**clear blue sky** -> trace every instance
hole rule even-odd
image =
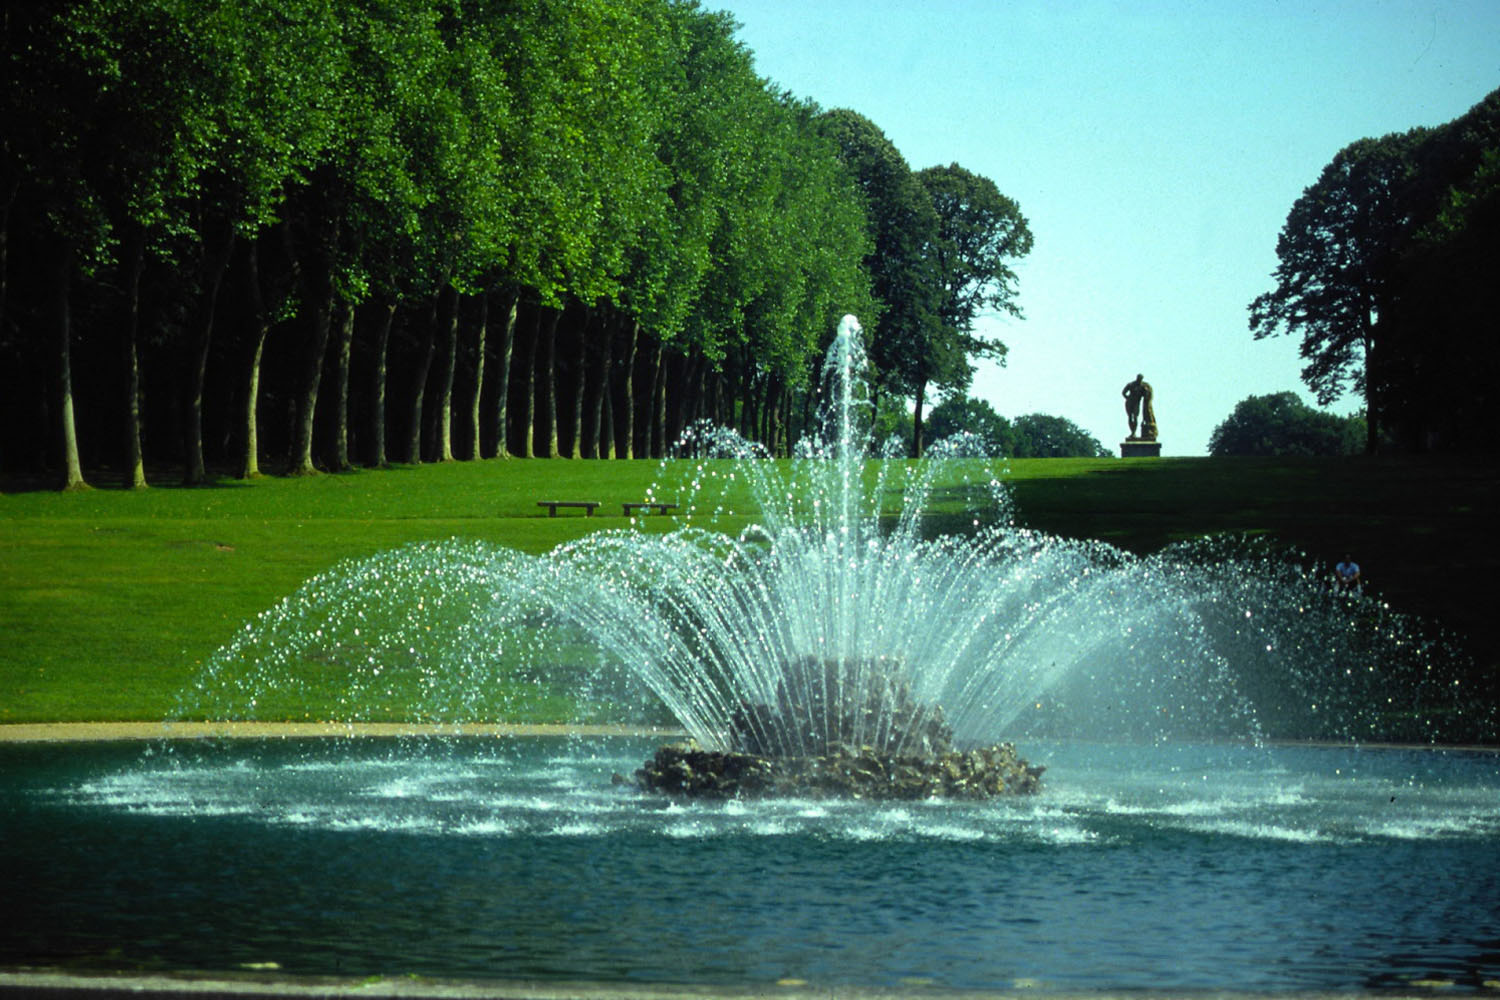
[[[1301,383],[1297,337],[1251,340],[1246,306],[1272,285],[1276,238],[1292,204],[1340,148],[1357,139],[1450,122],[1500,85],[1500,0],[1157,2],[1038,0],[703,0],[743,24],[738,37],[754,54],[759,75],[825,108],[848,107],[870,118],[917,169],[954,162],[989,177],[1021,206],[1035,238],[1034,252],[1018,267],[1024,320],[990,319],[981,327],[1010,345],[1008,366],[985,365],[971,390],[1009,418],[1036,411],[1068,417],[1113,448],[1126,432],[1119,390],[1139,371],[1153,384],[1164,455],[1204,455],[1211,430],[1246,396],[1293,389],[1312,402]],[[1351,413],[1359,401],[1347,398],[1331,408]]]

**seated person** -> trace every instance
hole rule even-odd
[[[1361,575],[1360,568],[1350,555],[1345,554],[1344,559],[1335,565],[1335,584],[1338,589],[1352,593],[1359,593],[1361,588]]]

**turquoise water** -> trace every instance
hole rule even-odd
[[[1048,766],[1043,795],[1015,802],[878,804],[819,801],[675,803],[611,784],[613,772],[630,773],[653,749],[644,740],[313,741],[0,747],[0,863],[9,920],[0,934],[0,965],[77,963],[136,968],[219,969],[274,963],[286,972],[760,985],[795,977],[812,985],[997,989],[1383,989],[1436,978],[1487,995],[1500,974],[1500,754],[1289,747],[1034,745],[1022,754]]]

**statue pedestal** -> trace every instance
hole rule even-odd
[[[1120,444],[1121,458],[1141,457],[1159,458],[1161,451],[1161,442],[1154,440],[1126,440]]]

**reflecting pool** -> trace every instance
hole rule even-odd
[[[0,864],[8,889],[0,963],[216,970],[273,965],[288,973],[767,986],[791,977],[815,987],[1256,990],[1386,989],[1434,980],[1489,994],[1500,977],[1500,758],[1483,752],[1175,743],[1143,746],[1040,743],[1034,752],[1049,763],[1045,795],[1010,801],[879,804],[807,799],[673,802],[616,783],[655,747],[649,739],[469,738],[446,740],[296,740],[0,746]]]

